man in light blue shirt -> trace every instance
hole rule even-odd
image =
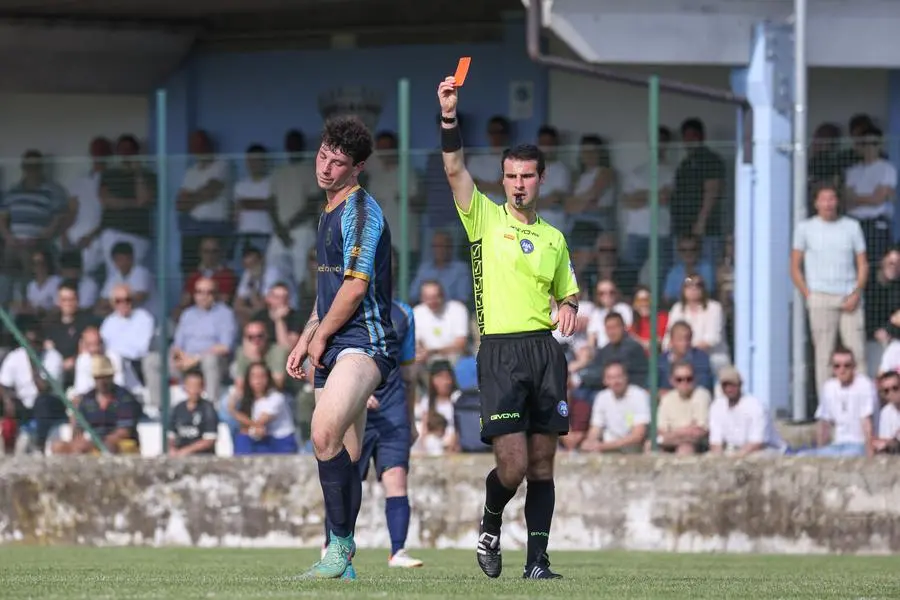
[[[227,362],[235,343],[236,325],[234,314],[230,308],[215,300],[216,286],[214,280],[205,277],[197,280],[194,289],[194,305],[185,310],[179,319],[175,332],[172,351],[173,366],[182,374],[190,369],[199,366],[204,376],[207,398],[214,402],[220,397],[222,381],[227,368]]]
[[[868,266],[864,236],[859,221],[838,214],[838,196],[835,188],[823,186],[815,194],[816,215],[799,223],[795,229],[791,262],[791,275],[794,285],[806,300],[815,355],[815,367],[817,390],[821,390],[830,375],[829,361],[839,335],[843,346],[851,350],[858,364],[865,364],[865,330],[861,296],[868,279]]]
[[[419,302],[419,298],[421,286],[425,281],[439,281],[444,289],[447,300],[456,300],[470,306],[472,299],[472,276],[470,266],[462,261],[455,259],[453,255],[453,239],[447,231],[437,231],[432,237],[432,259],[421,263],[415,277],[410,286],[409,298],[413,305]]]

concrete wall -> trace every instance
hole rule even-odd
[[[735,461],[708,457],[685,460],[644,456],[623,458],[567,457],[558,461],[557,506],[550,548],[801,553],[900,553],[900,475],[890,459],[833,461],[785,459]],[[67,459],[0,462],[0,541],[38,544],[253,546],[314,546],[321,541],[322,500],[314,462],[306,457],[170,461],[134,459]],[[473,547],[483,492],[483,477],[492,462],[489,455],[417,460],[413,468],[411,547]],[[362,547],[387,547],[381,492],[369,483],[356,537]],[[524,488],[508,507],[504,538],[505,548],[523,547],[526,537],[522,516]]]

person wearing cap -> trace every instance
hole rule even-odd
[[[728,453],[742,457],[760,451],[774,451],[783,449],[783,445],[774,429],[766,406],[755,397],[742,392],[742,379],[738,370],[731,366],[723,368],[718,375],[723,395],[716,398],[711,405],[709,413],[709,443],[711,453]]]
[[[139,449],[137,425],[142,413],[140,405],[130,392],[114,383],[115,367],[106,355],[94,355],[92,359],[91,368],[96,387],[84,395],[78,407],[84,418],[97,435],[102,439],[105,446],[112,454],[135,454]],[[68,442],[56,442],[52,448],[53,454],[88,454],[96,451],[93,442],[73,417],[72,421],[73,433],[72,440]]]

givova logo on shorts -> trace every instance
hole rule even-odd
[[[495,421],[516,419],[520,419],[520,413],[516,412],[505,412],[503,413],[498,413],[490,415],[490,421]]]

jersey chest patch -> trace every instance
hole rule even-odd
[[[533,252],[535,248],[534,244],[531,240],[527,239],[522,239],[519,243],[523,253],[525,254],[529,254]]]

